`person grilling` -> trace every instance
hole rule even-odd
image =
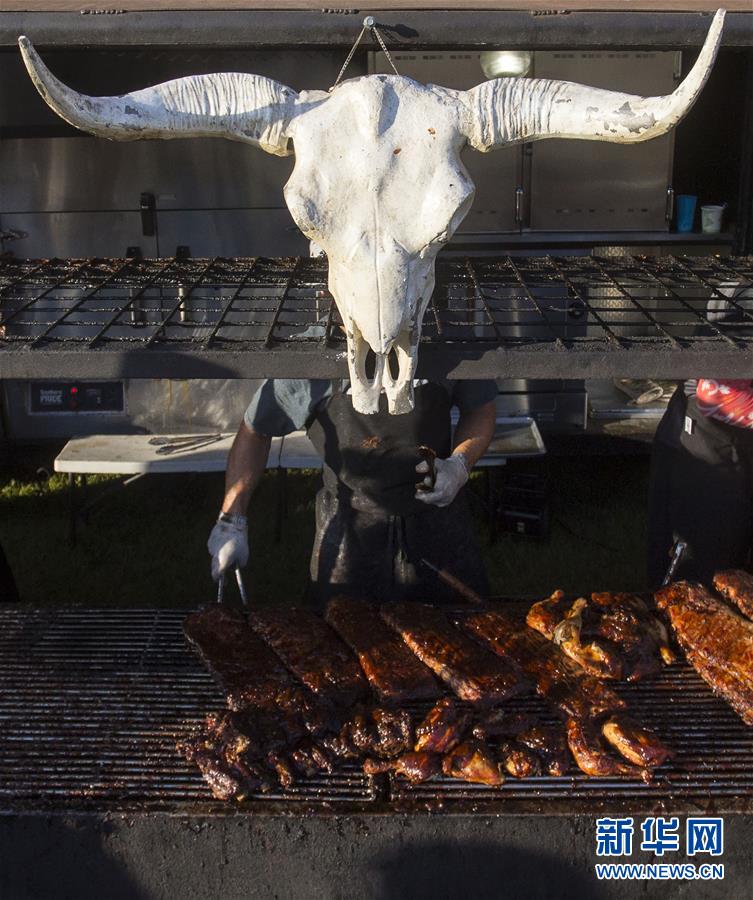
[[[286,435],[303,428],[323,461],[323,484],[316,498],[316,530],[310,565],[311,592],[320,604],[335,594],[348,592],[382,601],[397,599],[451,600],[457,598],[419,562],[422,558],[458,577],[483,596],[489,593],[486,574],[464,490],[470,471],[485,452],[495,431],[495,381],[414,382],[415,406],[409,414],[389,415],[384,391],[376,415],[355,412],[346,382],[277,379],[264,381],[250,403],[229,454],[222,510],[208,540],[212,577],[218,581],[230,568],[246,566],[249,556],[247,509],[265,468],[272,437]],[[450,410],[456,405],[460,414],[453,436]],[[426,459],[419,448],[428,447],[436,453],[436,460]]]
[[[685,382],[677,388],[657,429],[652,453],[649,495],[648,562],[648,585],[654,589],[661,584],[669,563],[668,555],[677,540],[686,544],[684,555],[675,572],[675,577],[701,581],[709,585],[715,572],[729,568],[744,568],[750,563],[753,544],[753,380],[698,379]],[[707,319],[720,331],[730,336],[751,336],[753,321],[753,291],[747,286],[733,291],[730,300],[714,298],[708,302]]]

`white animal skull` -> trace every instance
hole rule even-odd
[[[283,192],[291,215],[303,233],[326,252],[329,263],[329,286],[345,324],[353,405],[360,413],[376,413],[381,390],[385,390],[391,414],[408,413],[413,407],[413,384],[422,319],[433,289],[435,256],[459,226],[472,202],[475,188],[459,156],[467,144],[484,153],[510,144],[556,137],[635,144],[661,135],[673,128],[691,107],[709,75],[721,38],[724,10],[717,11],[701,52],[688,77],[668,96],[646,98],[560,81],[513,78],[494,79],[466,92],[420,84],[406,77],[374,75],[344,82],[330,92],[297,92],[268,78],[239,72],[185,77],[119,97],[90,97],[72,91],[52,75],[24,36],[18,40],[29,74],[44,100],[74,127],[114,140],[216,136],[247,142],[276,155],[296,155],[295,169]],[[373,377],[367,377],[366,360],[370,348],[376,357]],[[391,374],[389,356],[394,351],[398,375]]]

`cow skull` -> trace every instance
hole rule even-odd
[[[413,407],[413,386],[422,319],[433,289],[435,257],[467,214],[475,188],[459,156],[467,144],[484,153],[511,144],[557,137],[634,144],[665,134],[680,121],[696,100],[710,72],[721,38],[725,11],[717,11],[699,57],[685,80],[670,95],[646,98],[560,81],[513,78],[494,79],[465,92],[420,84],[407,77],[375,75],[345,81],[331,91],[295,91],[268,78],[244,73],[225,73],[184,77],[119,97],[91,97],[74,92],[53,76],[24,36],[18,39],[27,69],[42,98],[74,127],[114,140],[218,136],[246,142],[279,156],[295,154],[295,168],[283,192],[291,215],[302,232],[326,252],[329,263],[329,286],[346,328],[353,406],[360,413],[375,413],[384,389],[391,414],[408,413]],[[374,372],[367,375],[368,349],[375,355]]]

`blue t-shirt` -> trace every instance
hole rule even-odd
[[[319,406],[337,390],[346,388],[348,383],[322,379],[269,379],[264,381],[249,405],[244,416],[244,423],[258,433],[274,437],[282,436],[307,428],[313,419]],[[499,390],[494,380],[450,380],[437,382],[448,390],[453,406],[457,406],[461,414],[468,412],[495,399]]]

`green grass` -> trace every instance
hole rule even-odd
[[[25,604],[44,606],[197,606],[215,595],[205,543],[221,499],[222,475],[147,477],[107,497],[91,511],[88,524],[80,529],[77,547],[69,547],[67,481],[59,475],[40,482],[20,471],[0,481],[0,536]],[[568,591],[609,589],[638,590],[644,588],[648,461],[640,457],[555,457],[510,467],[510,471],[545,471],[550,483],[551,536],[544,541],[503,534],[491,543],[483,514],[483,481],[476,475],[471,485],[478,500],[473,505],[495,595],[539,595],[560,586]],[[266,474],[252,505],[250,531],[252,555],[246,581],[255,602],[294,601],[301,597],[308,577],[308,560],[313,533],[313,502],[319,474],[295,472],[287,477],[288,510],[280,543],[274,540],[274,526],[278,483],[276,474]],[[90,478],[89,497],[117,483],[116,479],[103,476]]]

